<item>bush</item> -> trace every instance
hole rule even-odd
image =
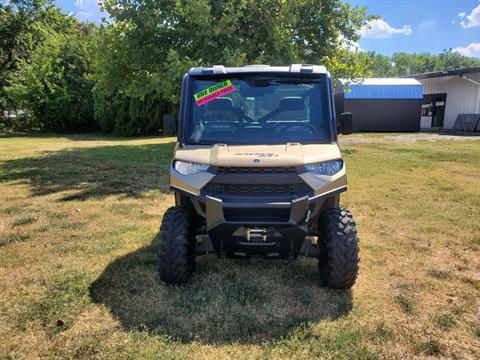
[[[162,127],[162,113],[164,113],[162,104],[152,96],[147,96],[143,99],[133,97],[129,97],[119,94],[109,96],[102,93],[99,89],[94,90],[95,108],[95,120],[103,132],[112,132],[118,135],[125,136],[129,136],[141,134],[155,134],[160,132]]]
[[[80,26],[75,19],[70,18],[53,10],[51,21],[55,26],[49,23],[43,23],[39,25],[39,30],[44,36],[31,53],[28,60],[19,60],[18,70],[9,81],[11,85],[5,88],[9,98],[15,107],[28,110],[37,126],[42,130],[64,132],[74,132],[90,131],[96,128],[93,115],[93,99],[92,92],[93,82],[87,79],[85,75],[89,69],[88,38],[89,28]]]
[[[38,122],[31,116],[25,115],[14,117],[4,116],[0,116],[0,131],[19,131],[21,132],[34,130],[38,130],[39,128]]]

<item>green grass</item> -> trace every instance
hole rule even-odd
[[[36,218],[30,215],[23,215],[25,216],[20,216],[13,219],[12,226],[14,227],[23,225],[30,224],[36,221]]]
[[[404,294],[400,294],[394,297],[395,300],[400,307],[406,314],[410,314],[410,315],[414,313],[414,302],[411,296]]]
[[[456,321],[454,316],[450,314],[443,314],[436,316],[434,320],[443,330],[449,330],[453,328],[456,324]]]
[[[417,353],[424,355],[433,356],[437,356],[442,354],[443,348],[443,347],[437,339],[430,339],[426,341],[422,341],[417,344],[416,349]]]
[[[286,358],[357,359],[434,357],[445,358],[473,358],[477,356],[480,324],[478,317],[480,293],[480,224],[480,141],[397,142],[385,140],[382,134],[356,135],[365,142],[341,144],[349,179],[349,191],[342,196],[342,203],[352,211],[358,224],[362,259],[359,280],[351,291],[337,291],[321,288],[316,261],[309,259],[290,261],[233,261],[208,257],[199,258],[192,284],[185,286],[166,286],[160,282],[156,270],[156,239],[163,212],[174,203],[168,188],[168,167],[174,144],[174,138],[120,138],[93,135],[63,136],[43,135],[0,138],[0,319],[0,358],[167,359],[225,358],[244,359]]]
[[[440,279],[444,280],[450,278],[450,272],[441,270],[432,269],[427,272],[428,275],[434,278]]]
[[[15,242],[23,241],[29,238],[31,234],[25,233],[6,233],[4,234],[0,234],[0,246],[2,246]]]

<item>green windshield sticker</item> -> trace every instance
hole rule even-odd
[[[226,81],[219,83],[207,88],[200,91],[194,94],[194,98],[196,102],[197,106],[203,105],[217,98],[225,95],[234,91],[235,89],[230,80],[226,80]]]

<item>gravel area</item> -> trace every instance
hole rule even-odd
[[[389,135],[385,136],[371,137],[362,137],[348,136],[340,138],[338,142],[342,144],[370,143],[380,140],[386,140],[398,142],[405,142],[428,141],[434,142],[446,140],[461,141],[480,141],[480,136],[476,135],[452,135],[448,134],[428,133],[408,133],[410,134]]]
[[[392,140],[400,142],[414,142],[418,140],[423,140],[436,142],[437,141],[446,140],[463,141],[480,140],[480,136],[464,135],[451,135],[431,133],[418,133],[414,134],[406,134],[390,136],[384,136],[383,138],[386,140]]]

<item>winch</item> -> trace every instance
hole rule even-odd
[[[246,230],[246,240],[249,242],[257,242],[261,241],[262,242],[266,242],[267,238],[267,229],[265,228],[249,228],[247,229]]]

